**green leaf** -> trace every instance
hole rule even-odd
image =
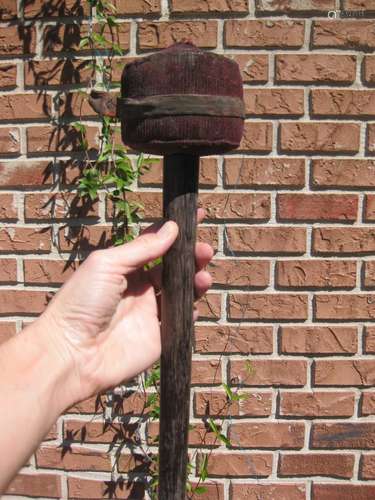
[[[206,493],[208,491],[207,487],[202,485],[203,486],[198,486],[195,488],[194,489],[194,494],[196,494],[200,495]]]
[[[82,38],[79,44],[78,49],[82,49],[89,44],[90,40],[91,39],[87,36],[86,36]]]
[[[208,461],[208,456],[204,454],[203,459],[200,464],[199,471],[199,476],[202,481],[205,481],[207,477],[208,473],[207,469]]]

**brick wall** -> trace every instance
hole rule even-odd
[[[192,410],[196,426],[191,435],[192,452],[204,433],[201,418],[208,412],[214,416],[225,403],[222,382],[238,384],[249,397],[230,406],[222,430],[232,440],[232,450],[218,445],[208,433],[196,460],[198,466],[204,454],[213,449],[208,466],[211,484],[203,498],[225,500],[336,500],[375,498],[375,357],[375,228],[375,87],[375,4],[373,0],[257,0],[143,0],[116,0],[121,21],[120,39],[127,60],[187,38],[201,47],[236,58],[244,78],[247,119],[241,149],[223,158],[204,158],[201,170],[201,201],[209,214],[198,236],[214,245],[217,253],[210,268],[216,284],[201,304],[195,339]],[[23,7],[14,0],[2,0],[0,7],[0,340],[5,340],[43,310],[49,298],[72,271],[63,261],[85,254],[103,242],[111,222],[103,199],[89,207],[73,202],[72,184],[80,172],[73,159],[79,156],[79,140],[71,124],[79,114],[80,98],[76,91],[85,87],[90,74],[88,50],[76,51],[81,37],[86,31],[88,8],[83,0],[28,0]],[[119,498],[139,498],[137,487],[123,488],[117,479],[139,464],[124,451],[111,477],[115,449],[109,446],[119,431],[104,428],[93,399],[78,405],[60,418],[40,448],[12,484],[8,494],[26,498],[108,498],[115,489]],[[160,164],[140,179],[136,194],[146,205],[145,223],[160,217]],[[98,121],[84,102],[83,109],[93,147],[98,135]],[[121,402],[124,412],[139,412],[140,402],[135,395]],[[328,11],[335,9],[357,11],[356,18],[328,18]],[[157,431],[153,423],[147,430],[152,437]],[[121,68],[115,68],[114,77],[118,82]]]

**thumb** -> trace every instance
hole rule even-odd
[[[176,239],[178,234],[178,225],[173,221],[166,221],[159,229],[155,228],[147,232],[142,234],[132,241],[123,245],[111,248],[107,250],[107,257],[114,260],[119,265],[123,268],[123,273],[126,274],[131,272],[151,261],[165,254],[172,245]]]

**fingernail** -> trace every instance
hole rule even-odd
[[[174,222],[170,221],[165,222],[158,231],[158,234],[163,237],[166,237],[171,235],[173,231],[173,228]]]

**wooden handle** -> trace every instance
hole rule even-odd
[[[194,155],[183,155],[177,154],[164,157],[164,184],[163,195],[164,217],[176,221],[179,227],[179,234],[177,240],[163,259],[162,296],[162,329],[161,380],[161,405],[159,447],[159,500],[186,500],[187,452],[189,421],[192,334],[193,336],[193,316],[195,262],[196,216],[198,187],[199,157]]]

